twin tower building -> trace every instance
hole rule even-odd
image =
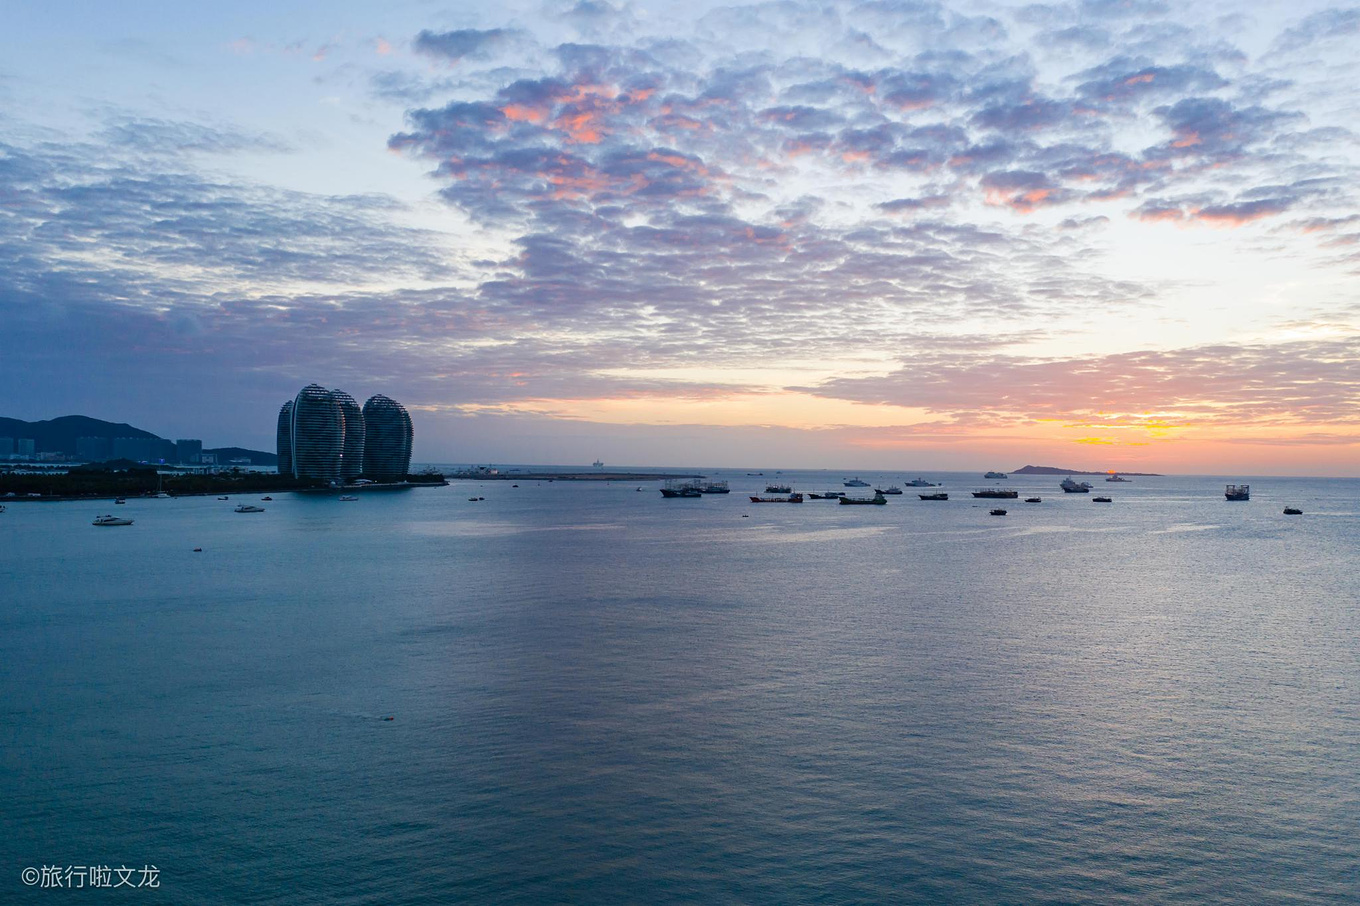
[[[413,439],[413,429],[410,416],[402,405],[383,395],[374,395],[361,408],[349,394],[341,390],[328,390],[316,384],[310,384],[280,408],[277,430],[278,472],[296,477],[320,479],[330,484],[343,484],[363,477],[378,482],[404,481],[409,469]]]

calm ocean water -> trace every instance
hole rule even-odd
[[[1056,477],[1008,481],[1043,504],[1007,501],[1004,519],[967,495],[981,477],[944,474],[949,503],[921,503],[912,490],[883,507],[752,505],[744,497],[777,476],[808,492],[840,487],[841,473],[708,472],[732,481],[731,496],[663,501],[653,484],[457,482],[449,488],[362,495],[358,503],[282,493],[258,516],[232,513],[236,499],[129,500],[130,529],[88,525],[109,503],[11,503],[0,529],[0,902],[351,903],[511,902],[1332,903],[1360,901],[1360,480],[1253,479],[1250,503],[1226,503],[1220,478],[1164,478],[1097,486],[1114,504],[1058,492]],[[51,865],[157,866],[160,890],[66,892],[23,887],[23,868]],[[872,482],[915,476],[864,474]]]

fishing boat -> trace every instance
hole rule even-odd
[[[1283,511],[1284,515],[1301,515],[1304,513],[1301,509],[1293,507],[1285,507]],[[0,507],[0,511],[4,511],[2,507]]]
[[[949,498],[947,493],[940,492],[942,493],[922,494],[918,495],[921,500],[926,501],[947,501]]]
[[[841,505],[885,505],[887,501],[882,493],[876,493],[873,498],[862,498],[843,496],[838,499]]]
[[[265,511],[265,508],[247,504],[239,504],[233,511],[237,513],[260,513]]]
[[[1038,497],[1032,497],[1024,499],[1026,503],[1041,503],[1043,498]]]
[[[913,487],[937,487],[941,485],[938,483],[932,483],[919,477],[905,484],[906,486]]]
[[[1070,475],[1060,483],[1061,489],[1066,493],[1089,493],[1092,487],[1088,482],[1076,482]]]
[[[831,491],[827,491],[821,494],[811,493],[808,496],[812,499],[838,499],[846,496],[844,492]]]
[[[1228,501],[1248,501],[1250,498],[1250,485],[1238,485],[1228,484],[1225,489],[1225,496]]]
[[[974,498],[993,499],[1013,499],[1018,497],[1018,491],[995,488],[975,490],[971,493]]]
[[[1008,479],[1008,475],[1001,472],[989,471],[984,474],[985,479],[999,480],[1004,479]]]
[[[699,489],[701,494],[727,494],[731,492],[727,481],[723,480],[721,481],[711,481],[700,486]]]
[[[129,526],[133,524],[133,520],[118,517],[111,515],[96,516],[91,525],[104,527],[117,526]]]
[[[671,479],[666,481],[660,492],[664,498],[698,498],[703,496],[698,482],[692,479]]]
[[[997,516],[1003,516],[1007,515],[1007,510],[999,508],[990,511],[990,515]]]
[[[875,488],[875,493],[882,495],[902,495],[903,493],[902,489],[897,486],[889,486],[887,489],[881,489]]]
[[[788,494],[792,492],[791,486],[782,484],[770,484],[765,489],[765,493],[770,494]]]
[[[856,478],[843,481],[843,487],[870,487],[870,484],[856,477]]]
[[[1099,496],[1092,498],[1092,503],[1112,503],[1112,498],[1103,496]]]
[[[801,493],[793,493],[786,497],[767,497],[751,496],[749,499],[754,503],[800,503],[804,502],[804,495]]]

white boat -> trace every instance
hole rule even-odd
[[[1008,478],[1007,474],[1001,472],[991,471],[985,472],[984,478],[987,479],[999,480]]]
[[[843,487],[870,487],[870,484],[856,477],[857,478],[843,481]]]
[[[96,516],[91,525],[98,526],[129,526],[133,524],[133,520],[121,518],[111,515]]]
[[[342,495],[337,499],[340,501],[357,501],[359,497],[352,495]]]
[[[256,513],[265,512],[264,508],[246,504],[239,504],[233,511],[237,513]]]
[[[1068,476],[1060,484],[1061,489],[1067,493],[1087,493],[1091,490],[1092,485],[1086,482],[1075,482],[1072,477]]]
[[[941,485],[929,482],[919,477],[905,484],[910,487],[936,487]]]

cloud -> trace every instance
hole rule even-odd
[[[1301,50],[1322,41],[1330,41],[1360,34],[1360,7],[1325,9],[1307,16],[1297,24],[1283,31],[1277,39],[1273,49],[1279,52],[1289,52]]]
[[[524,38],[524,33],[514,29],[496,28],[487,30],[465,29],[442,32],[423,30],[419,32],[413,41],[412,46],[415,52],[456,63],[466,59],[484,59]]]

